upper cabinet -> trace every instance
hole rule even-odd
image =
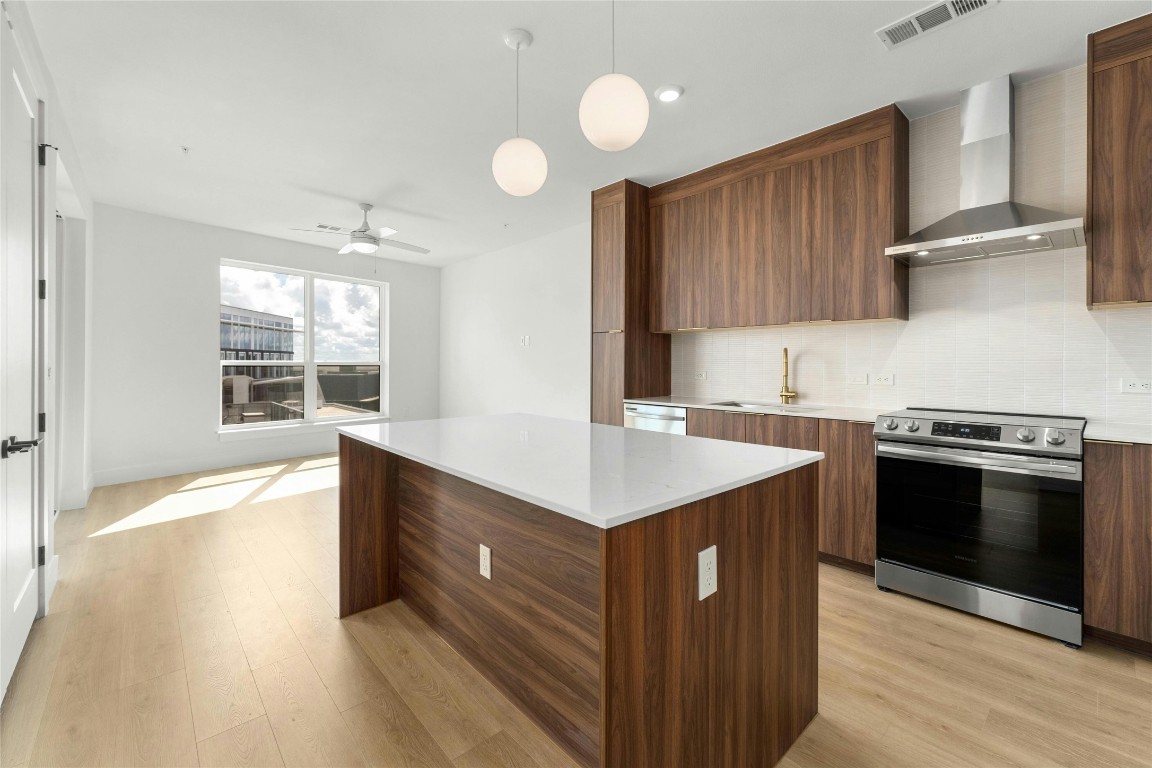
[[[1152,184],[1149,170],[1152,166],[1152,13],[1088,36],[1088,193],[1086,223],[1088,234],[1088,303],[1152,302]]]
[[[648,189],[626,180],[592,192],[592,237],[591,420],[596,423],[623,426],[623,398],[668,394],[670,390],[670,338],[649,331],[652,314],[650,303],[655,294],[651,258]]]
[[[907,234],[907,120],[894,105],[651,189],[651,241],[654,269],[653,331],[775,325],[789,322],[907,318],[907,267],[884,256],[884,248]]]

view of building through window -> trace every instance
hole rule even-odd
[[[360,416],[381,412],[381,286],[316,276],[306,273],[283,273],[224,263],[220,267],[221,292],[220,307],[221,422],[224,426],[294,420]]]

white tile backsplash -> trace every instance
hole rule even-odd
[[[1086,249],[1078,249],[911,270],[909,321],[814,324],[685,333],[672,336],[672,394],[705,398],[774,400],[780,387],[780,348],[790,348],[790,382],[802,401],[886,409],[917,405],[1077,415],[1093,420],[1152,426],[1152,396],[1120,393],[1121,377],[1152,378],[1152,306],[1086,310]],[[1085,206],[1085,68],[1079,67],[1016,87],[1014,198],[1021,202],[1081,215]],[[910,219],[913,232],[956,210],[959,191],[959,110],[955,107],[910,123]],[[873,374],[895,373],[894,387],[875,386]],[[869,385],[847,384],[849,375],[868,374]],[[707,371],[708,380],[694,379],[698,371]]]

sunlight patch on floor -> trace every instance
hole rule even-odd
[[[258,478],[244,481],[179,492],[168,495],[106,527],[90,535],[94,537],[172,521],[232,508],[267,482],[267,478]]]
[[[338,456],[332,456],[323,458],[308,460],[303,462],[293,471],[298,471],[314,469],[323,467],[338,466]]]
[[[339,473],[337,465],[302,471],[296,471],[281,477],[255,499],[252,503],[258,503],[300,494],[338,487]]]
[[[285,469],[287,465],[283,464],[276,466],[262,467],[239,471],[201,477],[180,489],[180,491],[185,491],[231,483],[251,479],[269,477],[277,474]]]

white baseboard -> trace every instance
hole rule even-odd
[[[105,469],[94,472],[93,480],[96,487],[233,467],[242,465],[293,459],[336,451],[336,442],[334,433],[329,441],[308,442],[304,445],[288,445],[273,449],[263,446],[257,451],[221,452],[178,460],[169,460],[146,464]]]
[[[44,588],[41,597],[40,610],[39,615],[42,616],[46,615],[50,606],[50,602],[58,582],[59,577],[60,557],[54,554],[52,558],[44,567]]]

